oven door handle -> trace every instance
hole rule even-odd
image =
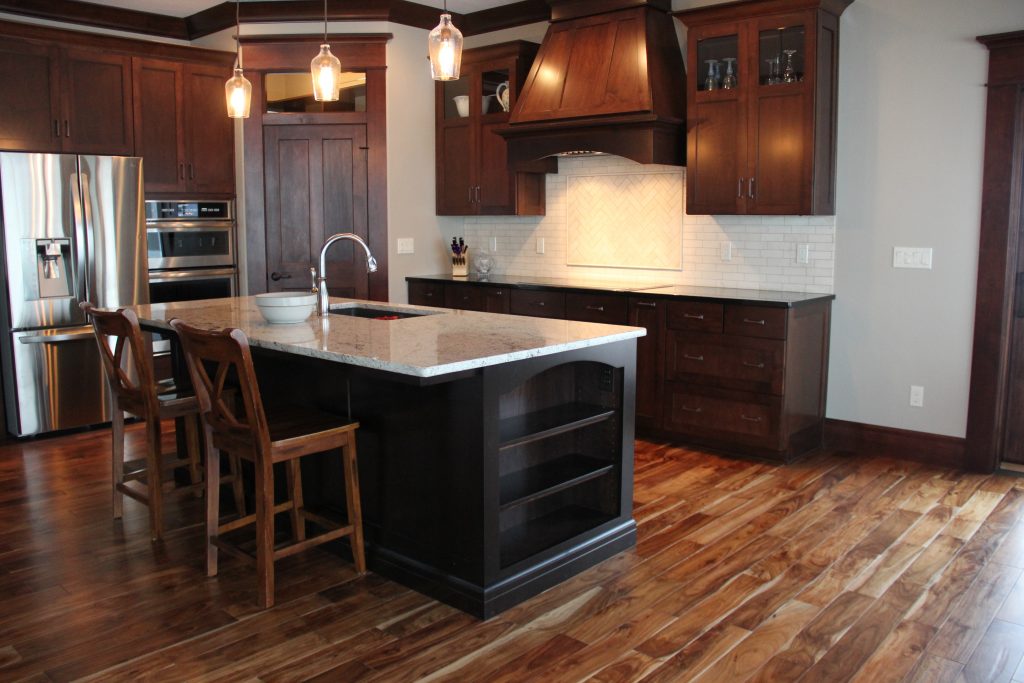
[[[237,269],[233,268],[197,268],[197,269],[177,271],[168,270],[166,271],[149,271],[149,283],[155,283],[174,282],[186,280],[207,279],[219,277],[234,277],[237,273]]]
[[[233,227],[231,223],[227,223],[216,221],[208,222],[168,223],[147,223],[146,227],[147,231],[165,233],[206,230],[211,231],[231,231]]]

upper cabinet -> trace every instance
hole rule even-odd
[[[687,212],[691,214],[834,214],[838,29],[838,16],[853,0],[753,0],[681,12],[676,15],[687,27],[688,111],[687,162]]]
[[[532,172],[513,172],[508,169],[506,141],[494,131],[508,125],[509,114],[538,49],[536,44],[518,41],[463,51],[460,80],[436,83],[436,214],[444,215],[543,215],[545,210],[545,171],[555,172],[554,160],[545,160]]]
[[[217,66],[135,57],[133,63],[135,142],[135,154],[145,159],[145,186],[148,193],[234,194],[235,189],[234,178],[234,143],[233,126],[224,109],[224,94],[225,69]]]
[[[131,68],[129,57],[96,50],[71,48],[5,39],[0,46],[0,81],[5,84],[4,98],[0,98],[0,148],[11,150],[129,155],[133,153]]]

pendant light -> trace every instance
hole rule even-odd
[[[439,81],[459,80],[463,41],[463,35],[452,23],[445,1],[444,6],[444,12],[440,18],[440,22],[430,33],[428,37],[428,45],[432,79]]]
[[[240,28],[239,5],[240,0],[236,0],[236,58],[233,77],[226,81],[225,86],[226,105],[229,117],[234,119],[241,118],[248,118],[250,113],[251,97],[251,84],[243,75],[242,55],[240,44]]]
[[[324,0],[324,40],[320,47],[320,52],[311,62],[311,71],[314,97],[316,101],[338,101],[341,82],[341,67],[340,60],[331,53],[329,44],[327,42],[327,0]]]

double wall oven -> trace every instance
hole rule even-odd
[[[151,303],[160,303],[235,296],[237,284],[237,274],[234,241],[236,233],[232,200],[148,200],[145,205],[150,296]]]

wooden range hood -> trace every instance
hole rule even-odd
[[[642,163],[685,165],[685,71],[668,0],[550,0],[553,19],[510,116],[509,125],[496,131],[507,140],[509,165],[513,168],[524,168],[536,160],[556,154],[578,152],[603,152],[629,158]]]

